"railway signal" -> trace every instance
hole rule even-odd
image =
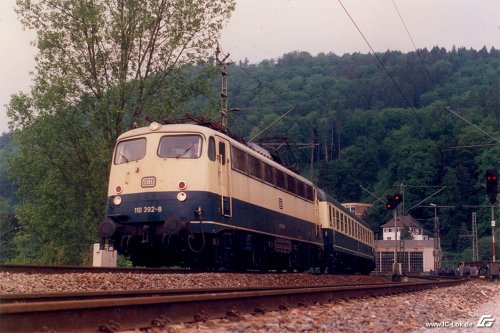
[[[496,202],[496,198],[498,189],[498,178],[497,171],[495,170],[490,170],[486,171],[486,192],[488,196],[490,201],[492,204]]]
[[[392,196],[388,195],[387,196],[386,208],[389,210],[392,210],[396,208],[400,204],[402,200],[402,196],[398,193]]]

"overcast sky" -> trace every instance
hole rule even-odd
[[[230,60],[237,61],[247,58],[251,63],[257,63],[264,59],[278,58],[285,53],[293,51],[307,51],[313,55],[331,52],[339,55],[356,52],[369,53],[369,48],[343,9],[338,0],[236,0],[237,5],[231,19],[222,33],[221,46],[224,52],[230,54]],[[376,51],[399,50],[405,52],[412,51],[413,47],[395,8],[395,3],[418,48],[431,48],[436,45],[450,50],[453,46],[480,49],[484,46],[500,48],[500,0],[340,0]],[[8,130],[5,104],[9,103],[10,95],[20,91],[29,92],[31,82],[30,71],[34,70],[34,55],[36,51],[29,43],[35,36],[34,32],[23,31],[14,11],[15,0],[0,0],[0,133]]]

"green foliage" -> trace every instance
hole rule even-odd
[[[2,197],[2,252],[2,256],[16,262],[52,264],[83,264],[90,245],[97,240],[97,227],[104,214],[109,163],[115,141],[122,132],[143,122],[145,113],[160,120],[193,108],[193,99],[210,91],[213,69],[210,65],[191,66],[207,59],[212,52],[222,27],[234,8],[234,1],[143,1],[135,0],[120,2],[105,0],[91,1],[63,0],[47,1],[18,0],[16,9],[24,26],[36,30],[38,51],[34,86],[30,94],[14,95],[8,107],[11,129],[17,130],[13,136],[18,150],[9,159],[8,172],[18,188],[20,201],[13,216],[4,214],[4,201]],[[3,185],[6,168],[2,159],[0,180]],[[204,102],[204,114],[213,110],[212,103]],[[18,221],[18,228],[13,221]]]
[[[361,189],[362,185],[381,199],[397,190],[393,187],[400,184],[411,185],[405,189],[405,210],[417,204],[442,186],[447,188],[427,202],[454,207],[439,209],[442,243],[445,249],[456,249],[458,245],[459,227],[462,223],[470,226],[472,206],[487,205],[483,187],[485,169],[500,169],[500,146],[494,143],[500,131],[499,100],[500,57],[497,49],[475,51],[461,48],[450,51],[437,47],[404,54],[390,51],[379,55],[394,79],[400,86],[407,99],[403,98],[372,55],[348,54],[341,56],[323,53],[314,58],[305,52],[292,52],[276,60],[268,60],[255,65],[247,64],[231,67],[230,104],[234,107],[249,110],[230,119],[231,128],[242,136],[251,137],[278,118],[286,109],[296,106],[293,112],[261,136],[286,136],[298,142],[316,144],[313,157],[317,184],[340,201],[372,202],[375,206],[370,210],[367,221],[377,230],[390,216],[379,201]],[[410,212],[415,218],[420,219],[432,237],[432,209],[416,206]],[[478,208],[478,228],[480,237],[487,234],[488,208]],[[304,174],[309,174],[310,153],[297,150],[297,164]],[[476,127],[472,126],[444,108],[449,105],[461,117],[473,123]],[[431,74],[432,81],[428,78],[426,70]],[[425,70],[420,60],[426,64]]]
[[[62,263],[82,263],[82,255],[96,239],[96,227],[103,214],[108,167],[115,138],[147,114],[158,119],[177,117],[187,111],[213,117],[218,106],[217,92],[221,84],[211,63],[201,63],[235,2],[177,2],[161,9],[155,1],[128,1],[122,9],[113,8],[115,2],[41,1],[29,6],[30,1],[21,0],[18,9],[25,25],[39,30],[40,64],[32,94],[14,96],[9,106],[10,125],[21,130],[15,133],[16,154],[8,154],[10,172],[16,184],[5,178],[4,149],[0,150],[0,183],[11,187],[2,204],[2,225],[8,230],[2,237],[1,249],[17,262]],[[320,54],[314,57],[306,52],[295,52],[256,64],[243,63],[230,65],[229,109],[238,108],[230,117],[230,128],[236,134],[250,139],[293,107],[292,112],[258,137],[256,141],[267,136],[284,136],[303,144],[313,144],[314,149],[294,149],[296,159],[288,158],[307,176],[313,160],[312,179],[339,201],[371,202],[374,206],[369,212],[367,221],[376,230],[391,217],[381,202],[363,190],[362,186],[381,198],[395,191],[394,185],[406,184],[404,207],[431,232],[433,213],[432,209],[415,205],[441,186],[447,187],[431,201],[451,208],[440,208],[442,247],[455,252],[459,246],[459,226],[470,225],[472,206],[487,206],[487,201],[482,186],[485,169],[500,168],[500,145],[491,145],[475,148],[454,148],[460,146],[492,144],[500,131],[498,79],[500,75],[499,51],[455,49],[451,51],[436,47],[406,54],[388,51],[380,55],[406,97],[401,95],[373,56],[368,54]],[[477,208],[479,237],[484,239],[489,233],[489,207]],[[3,214],[16,203],[10,198],[17,185],[20,194],[15,216]],[[447,105],[481,129],[474,128],[445,109]],[[155,40],[148,53],[139,46],[148,36]],[[151,34],[158,21],[166,24],[158,36]],[[190,39],[189,34],[201,26],[208,27]],[[434,79],[430,81],[421,63],[421,58]],[[164,54],[180,55],[183,49],[186,56],[168,57]],[[210,21],[216,13],[220,14],[212,26]],[[110,17],[111,24],[104,24],[103,17]],[[172,15],[172,21],[165,22],[167,13]],[[157,45],[162,35],[166,45]]]
[[[7,176],[7,161],[15,154],[16,150],[15,146],[12,141],[11,134],[2,134],[0,137],[0,263],[7,263],[17,255],[17,249],[14,240],[19,229],[18,221],[14,213],[16,204],[18,204],[18,201],[15,195],[17,188],[16,184]]]
[[[101,0],[91,2],[75,0],[18,0],[16,10],[24,27],[37,31],[37,70],[35,74],[35,85],[30,96],[20,95],[14,97],[8,111],[13,129],[30,124],[38,115],[55,115],[63,108],[77,105],[85,97],[94,101],[85,112],[89,112],[104,139],[114,141],[124,129],[130,128],[141,119],[146,111],[158,105],[168,106],[168,95],[164,94],[165,89],[178,85],[176,71],[185,65],[205,61],[213,51],[224,23],[230,16],[235,4],[234,0],[168,1],[140,0],[121,1]]]
[[[96,237],[97,223],[96,219],[103,214],[109,156],[113,146],[96,139],[94,127],[77,110],[71,109],[59,112],[57,116],[41,116],[14,136],[20,147],[18,153],[10,161],[10,171],[19,186],[19,194],[23,200],[22,204],[17,206],[16,213],[20,226],[19,234],[16,240],[19,250],[19,260],[23,262],[35,262],[49,264],[78,264],[80,255]]]
[[[405,225],[402,230],[401,235],[401,239],[404,240],[409,240],[413,239],[413,234],[412,234],[410,229],[409,226]]]

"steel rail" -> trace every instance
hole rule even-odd
[[[205,271],[182,268],[152,268],[130,267],[105,267],[83,266],[62,266],[40,265],[9,264],[0,264],[0,272],[2,272],[32,274],[54,274],[77,273],[123,273],[146,274],[173,274],[180,273],[184,274],[191,273],[199,273]]]
[[[0,326],[3,332],[28,332],[52,330],[58,332],[104,332],[162,325],[169,322],[188,322],[210,318],[220,318],[232,313],[251,313],[255,311],[267,311],[296,306],[302,304],[330,301],[336,299],[386,295],[454,285],[464,282],[465,280],[442,280],[438,281],[422,281],[407,283],[393,283],[351,286],[325,286],[301,287],[246,290],[212,289],[200,290],[196,293],[191,288],[186,294],[181,290],[169,295],[140,293],[134,295],[125,293],[110,295],[106,298],[59,300],[45,298],[35,301],[16,303],[0,298]]]
[[[198,288],[162,289],[136,290],[117,290],[95,291],[67,292],[20,293],[0,293],[0,309],[2,304],[16,303],[55,302],[66,301],[70,300],[101,299],[142,297],[146,297],[196,294],[211,293],[224,293],[247,292],[278,290],[283,290],[283,287],[237,287],[233,288],[217,287],[208,289]],[[295,289],[316,288],[320,287],[325,288],[329,287],[334,288],[344,288],[351,287],[358,288],[366,286],[381,286],[390,285],[390,283],[385,284],[380,282],[378,283],[348,284],[334,285],[305,285],[289,286],[285,288],[291,290]]]

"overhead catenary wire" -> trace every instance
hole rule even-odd
[[[397,6],[394,0],[391,0],[401,21],[411,42],[416,53],[424,69],[434,88],[442,100],[444,99],[439,92],[437,88],[437,84],[430,73],[422,57],[415,44],[411,34]],[[500,143],[500,140],[497,138],[495,138],[488,133],[459,114],[453,110],[452,110],[450,106],[447,106],[443,108],[462,120],[491,139],[496,142],[494,145]],[[470,145],[468,146],[460,146],[464,148],[488,146],[486,145]],[[455,148],[461,148],[459,147],[452,147]]]
[[[347,15],[358,31],[368,46],[379,63],[394,85],[405,101],[406,103],[415,114],[418,119],[419,117],[417,113],[415,109],[412,104],[404,93],[402,89],[391,74],[368,40],[363,33],[347,9],[344,5],[341,0],[337,0]]]
[[[261,117],[263,117],[263,113],[262,98],[261,94],[262,92],[262,87],[266,87],[270,91],[283,100],[287,100],[284,96],[270,85],[265,83],[260,79],[243,67],[241,66],[236,66],[236,68],[242,71],[257,82],[259,90],[258,91],[259,95],[258,99],[259,103],[259,108],[256,108],[261,111]],[[297,109],[297,105],[295,105],[290,108],[286,106],[289,110],[284,114],[278,117],[278,118],[252,138],[248,141],[250,142],[252,141],[279,121],[292,111]],[[242,117],[239,119],[243,119],[255,126],[256,125]],[[248,110],[251,108],[243,108],[238,110]],[[275,109],[280,107],[272,107]],[[231,60],[232,64],[235,62]]]

